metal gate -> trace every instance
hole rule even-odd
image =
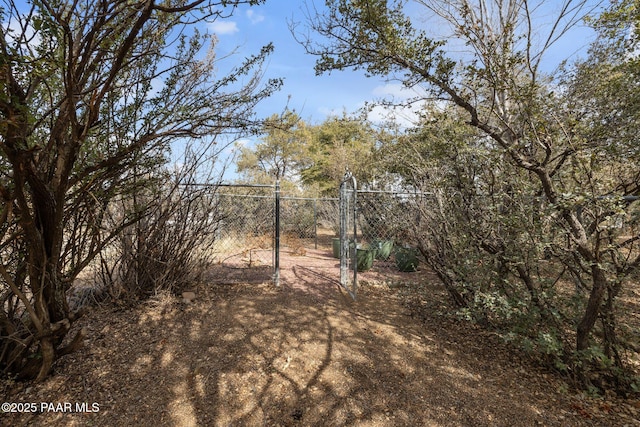
[[[355,301],[357,293],[357,270],[356,266],[357,240],[357,224],[356,220],[357,212],[357,183],[355,178],[348,170],[340,186],[339,208],[340,214],[340,284],[351,296]]]
[[[279,181],[272,185],[232,184],[219,184],[224,190],[217,191],[217,222],[214,245],[210,249],[216,261],[211,275],[225,282],[236,282],[263,283],[271,279],[276,286],[280,286],[281,246],[285,245],[286,251],[294,253],[301,248],[300,253],[305,254],[304,246],[318,247],[318,224],[322,222],[323,230],[339,226],[340,254],[340,284],[355,301],[357,294],[357,232],[357,181],[351,173],[347,171],[340,186],[339,199],[311,199],[282,196]]]
[[[217,204],[215,238],[213,246],[209,249],[213,254],[212,280],[218,280],[228,283],[242,282],[261,283],[271,280],[278,281],[277,246],[278,242],[277,227],[277,216],[279,189],[278,185],[240,184],[218,184],[215,195]]]

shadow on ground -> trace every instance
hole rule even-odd
[[[556,411],[564,396],[530,381],[531,376],[507,357],[486,358],[483,349],[454,332],[416,318],[387,286],[362,288],[356,303],[340,289],[334,275],[298,265],[284,278],[280,290],[270,285],[209,285],[197,290],[198,298],[192,305],[167,296],[155,299],[131,311],[97,310],[84,321],[92,334],[88,347],[61,362],[54,377],[40,385],[35,385],[13,396],[24,401],[95,402],[100,405],[99,413],[49,413],[3,416],[2,425],[205,426],[315,425],[320,426],[410,426],[583,425],[584,420]]]

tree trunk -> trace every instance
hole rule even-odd
[[[418,248],[431,268],[432,268],[442,283],[457,307],[462,308],[468,307],[468,304],[463,295],[456,288],[455,281],[446,271],[446,263],[436,260],[437,256],[432,256],[430,252],[421,244],[419,244]]]
[[[591,333],[600,313],[600,309],[603,297],[607,287],[607,280],[603,270],[597,264],[593,264],[591,268],[591,273],[593,281],[593,285],[590,294],[583,316],[577,327],[576,346],[577,351],[582,351],[588,348],[589,344],[589,338]]]
[[[29,184],[23,189],[30,195],[21,199],[25,201],[29,200],[32,208],[32,215],[23,215],[20,225],[23,230],[28,263],[28,284],[31,296],[30,300],[24,298],[22,303],[29,306],[30,326],[21,329],[20,335],[15,337],[30,344],[22,346],[14,346],[10,359],[3,358],[2,363],[7,363],[6,369],[12,364],[11,370],[17,372],[20,378],[42,380],[49,375],[54,363],[61,353],[60,347],[73,322],[78,316],[70,314],[66,296],[66,286],[59,270],[59,258],[64,226],[60,212],[64,208],[63,203],[57,203],[49,186],[32,168],[15,168],[24,172],[24,180]]]
[[[610,359],[614,361],[614,366],[622,368],[623,366],[623,362],[618,350],[618,344],[619,346],[616,330],[616,320],[614,302],[617,292],[614,286],[610,284],[609,288],[607,290],[607,295],[601,310],[601,321],[603,329],[603,343],[605,355]]]

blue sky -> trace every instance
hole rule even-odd
[[[216,33],[219,39],[218,52],[222,55],[234,49],[239,49],[235,59],[230,58],[231,62],[239,63],[242,57],[259,51],[261,47],[269,42],[274,42],[275,50],[267,64],[266,77],[284,77],[284,88],[260,106],[258,112],[261,116],[281,112],[288,102],[290,108],[296,110],[304,120],[316,123],[320,122],[330,115],[340,114],[344,111],[353,112],[364,105],[365,101],[371,101],[382,96],[393,94],[402,96],[400,85],[396,83],[388,84],[381,78],[366,78],[363,73],[350,70],[338,71],[316,77],[314,70],[315,57],[306,54],[303,47],[295,41],[288,27],[288,21],[299,22],[301,29],[304,25],[304,1],[273,0],[268,0],[263,5],[251,7],[245,6],[238,8],[232,17],[219,20],[209,26],[209,31]],[[550,68],[555,68],[560,60],[583,52],[589,41],[590,30],[578,28],[564,38],[550,53],[548,63]],[[544,5],[551,17],[555,8],[559,7],[561,1],[545,1]],[[320,9],[323,5],[323,0],[307,0]],[[422,20],[416,16],[416,21]]]
[[[209,26],[209,31],[215,33],[218,38],[217,56],[222,57],[235,50],[235,55],[224,60],[229,66],[239,64],[244,57],[259,52],[260,48],[270,42],[274,44],[274,50],[266,65],[265,78],[284,78],[284,83],[281,90],[259,104],[257,111],[259,118],[282,112],[286,107],[297,112],[307,123],[319,124],[331,115],[341,115],[343,111],[351,113],[364,106],[365,101],[369,101],[384,94],[389,88],[382,79],[366,78],[363,73],[349,70],[316,76],[314,66],[316,58],[305,53],[304,48],[295,40],[288,27],[288,22],[294,21],[301,22],[304,18],[303,3],[283,0],[267,0],[266,4],[255,7],[239,7],[231,18],[218,20]],[[225,171],[223,181],[234,181],[237,177],[234,165]],[[258,138],[237,140],[238,145],[251,146],[257,142]],[[225,148],[223,158],[232,155],[233,146]]]
[[[261,116],[281,112],[288,102],[290,109],[295,109],[305,121],[320,122],[332,114],[340,114],[344,110],[351,112],[362,106],[365,101],[374,98],[375,94],[381,92],[385,83],[380,79],[366,79],[362,73],[350,71],[335,72],[330,75],[315,76],[314,68],[315,58],[306,54],[303,47],[295,41],[288,27],[287,21],[302,21],[304,18],[302,8],[304,3],[281,0],[268,0],[264,5],[253,7],[240,7],[231,18],[217,21],[209,26],[209,30],[215,33],[219,39],[218,52],[222,55],[238,47],[237,63],[245,55],[258,52],[261,47],[270,42],[274,42],[275,50],[267,64],[266,77],[284,77],[284,85],[281,91],[261,105],[258,112]]]
[[[272,41],[275,49],[266,66],[265,78],[279,77],[284,79],[284,86],[280,91],[260,104],[257,111],[258,116],[263,117],[282,112],[287,105],[309,123],[318,124],[331,115],[340,115],[344,111],[351,114],[364,106],[365,102],[393,95],[399,100],[406,94],[398,83],[389,83],[380,78],[365,78],[364,73],[350,70],[337,71],[319,76],[315,75],[314,66],[316,58],[305,53],[304,48],[293,38],[287,22],[297,22],[304,28],[305,13],[303,1],[267,0],[265,4],[253,7],[243,6],[238,8],[230,18],[221,19],[209,25],[208,30],[216,34],[219,40],[217,54],[222,57],[235,49],[238,53],[226,60],[229,65],[238,65],[245,56],[259,52],[260,48]],[[555,69],[561,60],[576,57],[585,50],[593,35],[592,31],[583,27],[575,29],[561,40],[550,52],[546,62],[548,71]],[[544,9],[540,12],[551,17],[560,5],[560,1],[543,1]],[[419,14],[415,14],[414,24],[430,26],[438,31],[436,26],[426,22]],[[306,0],[320,8],[324,6],[324,0]],[[236,177],[232,166],[225,178],[231,180]],[[241,145],[253,145],[257,139],[239,141]]]

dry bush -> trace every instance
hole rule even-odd
[[[111,290],[112,295],[117,298],[129,298],[136,299],[148,297],[163,291],[177,293],[200,282],[208,264],[208,258],[205,249],[213,243],[217,221],[214,187],[199,187],[176,182],[162,187],[154,194],[143,194],[144,203],[148,203],[151,196],[158,200],[140,222],[131,226],[121,234],[111,247],[111,254],[102,254],[100,274],[102,280]],[[122,209],[135,208],[135,204],[123,204]]]

